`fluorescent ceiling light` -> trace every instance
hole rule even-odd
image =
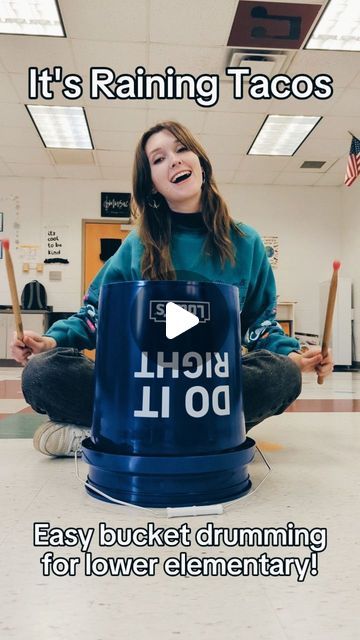
[[[46,147],[56,148],[87,149],[92,149],[93,147],[83,107],[50,106],[27,105],[36,127]]]
[[[252,146],[248,152],[248,155],[273,155],[292,156],[317,124],[322,116],[295,116],[269,115],[265,121]]]
[[[14,34],[18,35],[51,36],[64,37],[65,33],[63,28],[60,14],[56,0],[0,0],[0,33]]]
[[[360,51],[360,5],[359,0],[330,0],[329,4],[324,12],[309,41],[306,46],[306,49],[340,50],[349,51]]]

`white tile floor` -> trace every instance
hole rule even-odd
[[[3,640],[64,640],[72,637],[81,640],[110,640],[131,638],[165,640],[179,636],[186,639],[303,640],[355,640],[359,639],[360,511],[360,488],[358,468],[360,437],[360,413],[287,413],[259,425],[252,433],[256,440],[283,446],[270,448],[265,452],[273,471],[255,493],[227,509],[222,516],[188,518],[193,533],[211,520],[216,527],[285,527],[291,521],[296,527],[327,528],[328,548],[318,555],[318,576],[308,575],[304,582],[298,582],[295,573],[288,577],[167,577],[161,568],[165,559],[187,550],[188,556],[231,558],[267,553],[271,557],[305,557],[310,553],[302,547],[231,547],[149,548],[100,548],[96,541],[90,546],[94,557],[160,557],[160,564],[154,577],[84,577],[82,560],[76,577],[43,577],[39,559],[49,549],[57,557],[81,556],[78,548],[33,547],[33,522],[49,522],[52,527],[98,527],[100,521],[111,527],[144,527],[150,521],[161,527],[179,527],[185,520],[166,520],[138,511],[99,502],[89,497],[75,477],[73,460],[46,459],[32,450],[31,439],[0,440],[1,531],[0,538],[2,556],[0,633]],[[310,378],[306,378],[302,398],[360,398],[360,374],[338,373],[321,388]],[[10,375],[17,376],[19,370],[10,370]],[[82,475],[87,469],[81,464]]]

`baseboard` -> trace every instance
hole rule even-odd
[[[353,362],[352,365],[335,365],[334,368],[334,372],[350,372],[359,371],[360,369],[360,363],[356,362]]]
[[[0,359],[0,367],[22,367],[22,365],[14,360],[15,359]]]

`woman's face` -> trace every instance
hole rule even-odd
[[[145,146],[145,152],[149,161],[153,186],[166,200],[171,210],[184,213],[196,212],[200,210],[202,178],[202,170],[198,156],[193,152],[189,150],[168,130],[164,129],[150,136]]]

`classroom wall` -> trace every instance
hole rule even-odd
[[[261,235],[271,235],[278,236],[279,248],[279,265],[274,271],[280,301],[296,301],[296,331],[319,334],[319,283],[330,278],[334,256],[338,256],[340,249],[339,233],[342,219],[339,215],[340,189],[333,187],[325,187],[255,186],[242,186],[224,185],[222,191],[230,205],[233,216],[255,227]]]
[[[275,272],[280,300],[296,300],[296,328],[302,332],[319,333],[319,306],[318,302],[319,282],[330,278],[332,263],[335,257],[342,259],[348,241],[355,248],[355,242],[342,209],[343,196],[341,188],[329,187],[250,186],[225,184],[220,186],[234,218],[252,225],[263,235],[273,235],[279,237],[279,265]],[[19,291],[28,280],[37,279],[45,284],[48,294],[48,304],[53,306],[55,311],[74,311],[79,307],[81,280],[81,219],[99,217],[101,191],[129,191],[129,185],[118,181],[77,180],[67,179],[38,179],[2,178],[0,182],[0,210],[4,211],[5,223],[3,237],[10,237]],[[19,196],[19,240],[21,244],[43,244],[43,227],[48,224],[68,225],[70,229],[68,252],[69,265],[44,265],[44,274],[38,274],[34,271],[24,275],[21,270],[20,251],[15,249],[15,209],[12,201],[8,199],[14,194]],[[10,300],[5,274],[3,259],[0,263],[0,304],[8,304]],[[49,269],[62,272],[62,282],[49,282]],[[351,209],[350,203],[344,207]]]
[[[53,306],[54,311],[74,311],[78,309],[81,301],[81,286],[82,218],[100,218],[100,191],[128,191],[128,185],[110,181],[53,179],[34,179],[6,178],[0,180],[0,210],[4,211],[5,223],[3,237],[10,237],[13,260],[18,283],[19,295],[26,282],[36,279],[45,285],[48,296],[48,304]],[[44,266],[44,273],[40,274],[33,270],[26,274],[22,273],[21,249],[16,250],[14,223],[16,219],[13,202],[10,198],[15,194],[19,196],[20,209],[19,222],[20,226],[19,233],[20,244],[38,244],[44,246],[44,226],[54,224],[69,228],[67,257],[69,261],[68,265],[53,264]],[[0,304],[10,303],[10,296],[6,282],[4,261],[0,261]],[[49,281],[49,270],[62,271],[62,281]]]
[[[355,355],[354,360],[360,363],[360,177],[351,187],[341,187],[341,194],[340,213],[342,220],[342,232],[341,236],[342,248],[342,265],[341,269],[343,275],[351,278],[353,283],[354,330],[355,350]]]

